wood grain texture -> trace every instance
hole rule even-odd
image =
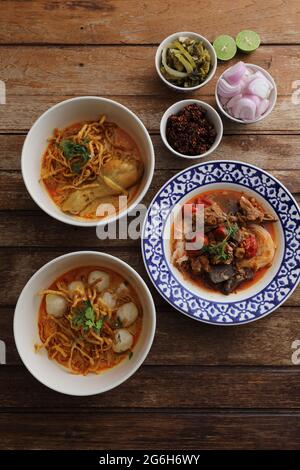
[[[205,449],[299,449],[300,443],[300,424],[299,413],[290,413],[273,415],[267,414],[230,413],[226,414],[221,412],[215,413],[196,412],[192,410],[186,413],[181,411],[164,413],[158,412],[104,413],[101,409],[100,413],[55,413],[51,414],[37,413],[33,414],[23,413],[0,413],[0,428],[4,430],[0,444],[0,449],[96,449],[100,450],[127,449],[163,449],[168,450]]]
[[[175,311],[151,288],[157,310],[157,328],[154,343],[145,364],[149,365],[174,366],[248,366],[283,366],[292,367],[297,373],[297,366],[293,366],[291,359],[293,351],[292,344],[295,340],[300,339],[300,321],[298,307],[288,307],[288,304],[299,304],[299,289],[285,304],[274,313],[256,322],[234,328],[225,328],[203,324],[192,320]],[[21,365],[21,361],[16,349],[12,329],[13,307],[2,308],[0,310],[0,338],[7,344],[7,366]],[[279,394],[278,400],[284,400],[283,396]],[[34,314],[28,311],[27,315]]]
[[[33,274],[35,272],[47,262],[56,257],[68,252],[79,251],[83,248],[79,246],[73,247],[63,247],[59,249],[56,247],[37,249],[34,243],[25,249],[16,247],[12,249],[4,248],[0,249],[1,264],[0,277],[0,283],[5,294],[0,300],[0,305],[14,305],[24,285]],[[143,264],[139,241],[134,245],[126,247],[114,247],[99,241],[97,245],[88,247],[90,249],[103,250],[122,259],[133,267],[147,281],[148,285],[152,287]],[[73,235],[79,229],[75,227],[71,235],[67,235],[64,231],[64,237],[72,241]],[[300,290],[299,287],[293,294],[296,304],[299,300]],[[33,240],[48,236],[40,230],[41,234],[33,234]],[[61,227],[58,229],[61,234]]]
[[[210,156],[202,161],[222,159],[243,160],[248,163],[256,165],[264,169],[273,171],[273,175],[282,179],[286,171],[287,176],[285,182],[290,185],[289,189],[295,193],[299,191],[297,173],[300,169],[300,159],[296,157],[300,154],[300,135],[279,135],[265,134],[259,135],[255,134],[253,135],[225,135],[216,151]],[[0,135],[0,172],[4,171],[9,172],[21,170],[21,154],[25,136],[13,134]],[[167,169],[179,171],[190,166],[190,162],[183,159],[177,158],[166,149],[159,135],[153,133],[151,136],[155,151],[155,170],[165,170]],[[5,200],[1,202],[5,205]]]
[[[24,210],[38,211],[38,214],[34,214],[33,217],[39,216],[42,221],[47,216],[42,212],[31,198],[26,190],[23,180],[19,172],[0,172],[0,202],[2,210]],[[24,242],[25,247],[28,243],[28,235],[30,238],[29,243],[31,246],[33,240],[32,235],[37,227],[38,231],[40,227],[38,220],[33,220],[32,233],[29,224],[22,226],[17,234],[15,227],[8,226],[8,230],[13,231],[13,238],[8,237],[8,232],[5,231],[0,232],[0,243],[4,246],[10,245],[15,239],[19,245],[20,237]],[[288,189],[294,193],[298,200],[300,187],[299,170],[273,170],[269,172],[285,183]],[[178,170],[171,170],[156,170],[155,177],[149,190],[143,201],[147,207],[163,183],[168,181],[170,177],[175,175]],[[75,232],[76,236],[71,242],[73,247],[76,240],[82,242],[81,246],[85,246],[95,242],[95,230],[91,229],[87,229],[78,233],[74,227],[66,227],[66,233]],[[53,221],[52,227],[49,227],[49,232],[45,238],[40,234],[41,238],[36,240],[37,245],[44,243],[48,246],[53,237],[53,232],[59,246],[66,244],[56,231],[56,227],[61,225],[57,221]],[[0,213],[0,224],[4,231],[6,221],[9,225],[9,219],[12,215],[7,213],[3,214]],[[25,220],[29,215],[25,213],[15,214],[15,219],[18,226],[19,226],[18,218]],[[117,239],[111,241],[112,246],[118,243]],[[124,246],[124,241],[120,239],[120,245]],[[132,242],[128,239],[129,246]]]
[[[253,25],[260,34],[263,43],[300,43],[299,22],[299,3],[295,0],[289,0],[288,4],[282,0],[271,0],[267,2],[240,0],[236,3],[229,0],[222,0],[222,8],[216,7],[216,1],[206,0],[204,11],[197,0],[190,0],[182,15],[182,3],[178,0],[169,0],[162,2],[155,0],[139,2],[129,0],[114,0],[70,1],[62,2],[58,0],[6,1],[1,11],[0,24],[0,42],[5,43],[46,43],[111,44],[137,44],[158,43],[166,36],[176,31],[196,31],[212,40],[218,35],[226,33],[234,36],[241,30]],[[45,35],[45,23],[48,27]]]
[[[47,60],[45,60],[45,52],[44,48],[34,46],[26,47],[20,45],[16,48],[4,46],[0,47],[1,79],[6,83],[8,100],[12,96],[17,97],[27,95],[75,95],[131,95],[136,97],[145,96],[168,96],[177,99],[178,95],[166,87],[157,75],[154,64],[154,59],[156,48],[152,46],[138,47],[122,46],[114,47],[108,46],[96,47],[92,46],[86,47],[51,47],[47,49]],[[263,46],[251,54],[251,61],[269,71],[277,84],[279,96],[289,96],[293,93],[292,82],[299,78],[298,65],[300,58],[300,49],[296,46],[285,47],[281,46]],[[196,92],[194,96],[213,95],[217,78],[229,65],[224,63],[219,65],[217,73],[205,87]],[[232,63],[245,58],[239,54],[234,59]]]
[[[22,367],[4,367],[0,369],[0,385],[1,405],[5,410],[32,409],[34,403],[35,411],[44,410],[52,412],[56,411],[89,410],[119,411],[128,409],[166,409],[171,410],[180,408],[186,410],[192,409],[221,410],[231,409],[233,401],[235,409],[252,410],[267,409],[271,411],[275,409],[288,410],[300,410],[300,375],[296,368],[276,370],[272,368],[212,367],[179,366],[174,367],[168,366],[145,366],[120,387],[102,395],[87,397],[70,397],[50,390],[36,380]]]
[[[241,135],[237,136],[225,136],[220,146],[209,159],[214,160],[220,159],[243,160],[251,164],[257,165],[267,170],[285,184],[289,190],[297,196],[300,192],[300,180],[299,176],[300,162],[296,157],[300,150],[300,137],[296,135],[286,135],[282,136],[274,135]],[[38,207],[30,197],[24,185],[20,171],[20,157],[24,140],[24,135],[0,135],[0,206],[2,210],[24,210],[39,211]],[[35,213],[32,225],[28,223],[19,226],[29,217],[27,213],[16,215],[16,225],[20,228],[16,231],[10,223],[10,214],[0,214],[0,246],[7,246],[14,242],[18,245],[23,241],[24,246],[33,244],[33,235],[37,230],[40,234],[40,239],[35,240],[35,244],[39,245],[44,242],[47,246],[54,242],[59,246],[64,242],[64,238],[60,238],[57,228],[60,224],[55,221],[49,227],[47,237],[43,237],[39,230],[39,220],[45,219],[46,215],[40,212],[38,221]],[[178,171],[189,166],[189,162],[175,157],[167,151],[159,135],[152,135],[156,158],[156,172],[150,189],[143,202],[148,205],[161,186]],[[66,232],[75,234],[73,246],[76,241],[82,246],[95,245],[94,230],[80,231],[71,227],[65,227]],[[119,241],[112,241],[112,245],[116,245]],[[120,245],[128,243],[121,240]]]
[[[161,83],[155,72],[154,59],[157,44],[167,35],[180,30],[197,31],[210,39],[225,32],[234,36],[242,29],[253,28],[261,35],[263,45],[250,56],[238,55],[230,64],[238,60],[248,60],[267,69],[277,82],[279,95],[275,109],[268,118],[257,124],[237,126],[224,120],[224,139],[211,159],[243,160],[269,171],[286,185],[299,202],[300,198],[300,106],[292,103],[293,82],[299,79],[300,9],[299,0],[238,1],[223,0],[222,4],[207,0],[204,13],[199,1],[191,0],[182,16],[179,1],[87,0],[61,2],[57,0],[1,1],[0,26],[0,80],[5,80],[8,102],[0,107],[0,337],[7,345],[7,364],[0,367],[0,449],[182,449],[300,449],[300,384],[299,367],[291,364],[292,342],[300,337],[300,291],[299,287],[281,308],[260,321],[234,328],[222,328],[196,322],[177,312],[160,297],[150,282],[143,265],[139,241],[122,240],[98,241],[94,231],[63,225],[44,214],[29,197],[22,180],[20,169],[20,157],[25,135],[37,118],[53,104],[73,96],[88,95],[107,96],[129,107],[142,119],[151,134],[156,154],[156,175],[144,202],[148,204],[163,183],[189,163],[173,157],[164,147],[159,136],[159,123],[165,109],[177,100],[186,98],[171,91]],[[104,250],[128,262],[148,283],[157,308],[157,331],[152,348],[143,366],[125,383],[106,394],[87,398],[65,396],[51,391],[35,380],[21,363],[13,338],[13,320],[14,306],[23,287],[33,273],[56,256],[83,248]],[[216,75],[210,83],[192,96],[215,105],[214,91],[217,78],[228,64],[219,64]]]
[[[73,97],[73,95],[42,96],[38,95],[30,96],[26,93],[22,95],[12,95],[8,96],[6,105],[0,106],[0,133],[4,133],[27,132],[37,118],[51,106],[66,99]],[[279,96],[275,107],[270,116],[260,122],[241,126],[237,126],[226,119],[223,120],[225,134],[248,134],[255,135],[268,133],[300,134],[300,105],[296,105],[292,103],[291,96]],[[119,102],[128,107],[137,114],[151,133],[158,133],[160,120],[165,110],[172,104],[178,100],[178,96],[167,90],[165,86],[160,85],[161,89],[160,92],[161,96],[144,96],[108,95],[109,98]],[[197,99],[204,101],[216,107],[215,98],[198,92],[193,95]],[[85,94],[90,94],[87,89]],[[99,92],[96,95],[101,96]]]

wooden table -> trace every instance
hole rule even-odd
[[[0,1],[0,77],[7,87],[7,104],[0,106],[0,216],[1,258],[0,337],[7,345],[7,365],[0,366],[0,448],[19,449],[55,448],[60,449],[200,449],[300,448],[300,366],[291,364],[292,342],[300,337],[300,292],[299,288],[275,313],[255,323],[233,328],[214,327],[195,322],[172,309],[156,292],[148,280],[142,260],[139,241],[98,241],[93,230],[71,227],[52,220],[35,205],[25,189],[20,172],[20,154],[25,135],[36,118],[52,105],[68,97],[87,95],[108,96],[131,108],[143,121],[151,134],[156,152],[155,177],[145,200],[148,204],[162,183],[188,164],[168,154],[159,135],[159,121],[166,107],[183,97],[168,90],[159,80],[154,69],[154,56],[157,44],[166,36],[176,31],[187,30],[199,32],[212,40],[220,33],[234,34],[245,28],[255,29],[261,35],[262,45],[248,60],[267,69],[277,82],[279,95],[277,104],[270,117],[258,124],[241,126],[225,123],[225,135],[213,159],[227,158],[256,164],[276,176],[298,197],[300,192],[300,104],[292,104],[293,82],[299,80],[300,8],[299,0],[231,1],[182,2],[173,0],[130,1],[126,0],[86,1],[8,1]],[[20,291],[31,275],[46,262],[61,254],[83,249],[93,249],[106,251],[130,263],[148,282],[157,306],[157,330],[153,347],[143,367],[127,382],[109,393],[88,398],[68,397],[49,390],[34,379],[22,364],[15,348],[12,327],[14,307]],[[224,69],[224,65],[219,65],[214,79],[194,96],[214,104],[214,89],[217,78]]]

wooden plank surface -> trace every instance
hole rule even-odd
[[[290,367],[292,373],[300,375],[296,367],[292,365],[291,358],[293,350],[291,346],[294,340],[298,337],[295,331],[299,331],[300,327],[299,308],[295,305],[288,308],[288,303],[300,304],[295,295],[283,307],[279,308],[276,312],[257,322],[235,328],[225,328],[203,324],[191,320],[175,311],[152,290],[157,310],[157,329],[153,346],[145,362],[145,366],[179,366],[222,366],[227,367],[230,375],[230,366],[251,366]],[[14,308],[10,307],[0,307],[0,324],[1,338],[7,345],[7,368],[22,364],[14,343],[12,325]],[[277,400],[292,399],[296,401],[297,397],[289,398],[278,393]],[[157,371],[158,378],[162,377],[164,373]],[[13,377],[13,372],[7,372]],[[273,392],[277,394],[276,387]],[[234,400],[231,407],[235,406]],[[274,373],[278,372],[274,368]],[[5,381],[3,387],[7,385]],[[40,391],[43,386],[39,386]]]
[[[256,124],[239,127],[224,120],[224,139],[211,159],[243,160],[266,169],[282,181],[300,201],[300,106],[292,99],[295,83],[299,79],[300,7],[298,0],[232,1],[224,0],[222,4],[209,0],[203,6],[192,0],[181,15],[182,1],[97,0],[60,2],[56,0],[10,1],[0,3],[0,79],[6,84],[7,102],[0,110],[0,338],[7,345],[7,364],[0,367],[0,449],[48,448],[147,449],[300,448],[300,383],[299,366],[293,365],[291,359],[293,341],[300,338],[300,289],[296,290],[284,305],[271,315],[259,321],[236,328],[223,328],[195,322],[177,312],[158,295],[147,276],[139,249],[139,241],[122,240],[98,241],[94,231],[65,226],[44,214],[29,197],[21,178],[20,157],[25,135],[37,117],[55,103],[74,96],[87,95],[107,96],[131,108],[143,121],[151,134],[156,154],[156,171],[154,180],[144,202],[148,204],[163,182],[190,163],[173,157],[164,147],[159,136],[159,125],[162,114],[169,105],[186,97],[170,91],[159,81],[154,68],[154,57],[157,45],[167,34],[182,30],[197,31],[211,39],[222,33],[235,34],[242,29],[253,28],[261,34],[262,46],[250,56],[238,55],[230,64],[238,60],[248,60],[265,68],[272,74],[278,86],[278,99],[275,109],[268,118]],[[153,295],[157,310],[157,330],[154,343],[145,363],[133,377],[121,386],[103,395],[87,398],[69,397],[53,392],[37,382],[22,365],[15,346],[12,329],[14,306],[25,283],[36,270],[56,256],[83,248],[104,250],[128,262],[145,278]],[[214,91],[217,78],[228,64],[219,64],[216,75],[208,85],[192,95],[215,106]]]
[[[113,44],[137,44],[158,43],[166,36],[176,31],[195,31],[213,40],[217,35],[225,33],[235,35],[241,30],[255,27],[260,34],[263,43],[284,43],[291,44],[300,43],[299,20],[299,1],[289,0],[288,4],[282,0],[270,0],[266,2],[243,0],[236,2],[223,0],[221,6],[212,0],[207,0],[202,8],[197,0],[190,0],[187,6],[178,0],[138,2],[129,0],[58,1],[36,0],[31,2],[25,1],[5,1],[1,10],[0,23],[0,42],[16,44],[16,43]],[[48,27],[45,35],[45,23]]]
[[[0,444],[0,448],[5,449],[94,449],[100,450],[139,449],[162,449],[166,450],[203,449],[299,449],[300,443],[300,413],[267,414],[231,413],[225,414],[221,412],[213,413],[197,412],[193,410],[187,413],[181,411],[173,412],[127,412],[105,413],[102,409],[99,413],[81,412],[43,414],[43,412],[34,414],[21,412],[17,413],[8,413],[4,412],[0,414],[0,428],[5,429]]]
[[[156,72],[154,65],[154,58],[156,50],[155,46],[135,47],[126,46],[82,47],[48,47],[47,52],[47,58],[45,62],[45,48],[35,46],[27,47],[21,46],[15,47],[8,47],[4,46],[0,47],[1,78],[7,85],[7,96],[39,95],[101,95],[125,95],[140,96],[165,95],[168,89],[161,81]],[[270,72],[277,84],[278,92],[280,96],[292,95],[292,82],[299,79],[298,68],[300,56],[299,46],[265,46],[259,48],[251,54],[251,62],[264,68]],[[224,63],[218,66],[218,73],[203,89],[198,91],[197,95],[213,95],[217,78],[228,65]],[[177,100],[177,93],[169,90],[168,94]],[[238,54],[232,63],[243,58],[245,59],[244,55]]]
[[[5,106],[0,106],[0,133],[18,133],[27,132],[37,118],[50,107],[55,104],[71,97],[71,95],[52,95],[46,96],[28,94],[33,91],[28,86],[28,90],[22,95],[7,95],[7,102]],[[224,118],[224,130],[225,134],[247,134],[256,135],[260,133],[267,134],[273,133],[290,134],[300,134],[300,105],[295,105],[292,103],[291,96],[279,96],[277,100],[276,106],[270,116],[260,122],[238,127]],[[183,97],[175,95],[161,84],[160,96],[142,96],[108,95],[109,98],[119,102],[128,107],[140,117],[148,129],[152,133],[158,133],[160,120],[165,110],[172,104]],[[190,96],[216,106],[215,97],[202,94],[205,92],[198,92]],[[85,94],[92,94],[86,89]],[[9,83],[7,87],[9,93]]]
[[[80,397],[71,397],[58,393],[53,393],[46,388],[41,386],[24,368],[18,367],[3,368],[0,372],[0,383],[1,405],[7,412],[20,409],[28,410],[33,408],[33,402],[35,411],[45,410],[52,412],[75,408],[79,411],[89,410],[117,411],[135,408],[140,410],[145,408],[157,410],[166,409],[183,409],[187,411],[191,409],[222,410],[231,409],[233,401],[235,409],[252,410],[275,410],[279,408],[283,410],[295,409],[300,410],[300,379],[298,371],[287,368],[273,371],[273,368],[215,367],[179,366],[172,367],[168,366],[149,366],[141,368],[138,372],[119,388],[104,394],[92,396],[87,399]],[[25,391],[23,386],[25,382],[27,386]],[[184,381],[185,387],[180,386]]]
[[[1,263],[0,279],[1,285],[5,292],[5,296],[0,299],[0,305],[14,305],[21,290],[27,280],[41,267],[47,262],[56,257],[68,252],[77,251],[83,248],[81,246],[71,247],[63,247],[60,250],[56,247],[37,249],[34,245],[25,248],[21,247],[5,248],[0,249]],[[104,245],[100,240],[97,245],[84,248],[103,250],[112,254],[122,259],[131,265],[135,269],[148,281],[148,285],[153,288],[147,276],[142,260],[142,256],[139,250],[139,242],[137,241],[135,245],[121,248],[108,247],[107,241]],[[291,298],[294,298],[296,303],[299,302],[300,290],[298,287]],[[35,239],[33,233],[33,240],[37,239],[37,234]],[[41,223],[40,229],[44,226]]]
[[[238,161],[244,159],[247,163],[259,166],[268,171],[272,171],[275,176],[287,172],[287,176],[285,183],[290,185],[289,189],[293,192],[299,192],[299,187],[297,184],[297,178],[292,176],[300,169],[300,159],[296,157],[300,154],[300,135],[284,135],[264,134],[260,135],[252,134],[250,135],[225,135],[216,151],[207,159],[229,159]],[[21,167],[21,163],[20,158],[25,137],[24,135],[6,134],[0,135],[0,172],[9,172],[20,171]],[[189,161],[183,159],[177,158],[166,149],[159,135],[151,135],[155,151],[155,170],[162,170],[169,169],[177,171],[186,168],[190,165]],[[1,208],[5,208],[5,199],[1,198]],[[4,182],[0,185],[0,191]]]
[[[0,198],[3,210],[26,210],[37,211],[38,207],[26,191],[22,178],[20,173],[4,171],[0,173]],[[294,193],[297,200],[299,197],[299,188],[300,184],[299,175],[299,170],[271,170],[270,173],[285,183],[288,189]],[[154,181],[149,191],[143,201],[147,206],[158,190],[170,177],[175,175],[177,171],[171,169],[169,170],[157,170]],[[5,246],[9,245],[19,238],[22,237],[25,247],[28,243],[27,232],[30,238],[29,243],[32,246],[32,232],[30,235],[30,227],[25,225],[22,232],[16,233],[10,225],[8,229],[13,231],[13,238],[7,238],[8,233],[4,231],[0,233],[0,242]],[[82,247],[88,245],[96,241],[95,236],[95,230],[90,229],[86,229],[85,232],[77,233],[73,227],[67,227],[66,233],[76,232],[76,238],[71,241],[73,247],[76,239],[82,243]],[[50,229],[46,239],[42,237],[35,242],[39,245],[54,237],[58,241],[58,245],[65,243],[56,232],[56,228],[59,222],[55,221]],[[0,213],[0,227],[2,226],[5,231],[5,221],[12,215]],[[29,214],[23,213],[14,215],[18,226],[19,223],[18,218],[27,218]],[[37,220],[34,220],[32,230],[39,229]],[[45,218],[45,214],[40,212],[41,220]],[[124,240],[120,240],[120,247],[124,244]],[[118,241],[112,241],[112,247]],[[129,246],[133,241],[129,240]],[[214,159],[218,159],[216,155]]]
[[[6,84],[7,104],[0,107],[0,131],[26,131],[37,117],[50,106],[68,97],[89,94],[108,96],[128,106],[141,117],[148,129],[157,132],[162,114],[169,105],[178,99],[176,93],[169,90],[158,78],[154,68],[154,60],[155,48],[149,46],[140,48],[124,46],[116,47],[50,47],[47,51],[47,62],[44,61],[45,50],[40,47],[4,47],[0,47],[1,78]],[[251,55],[251,60],[270,71],[278,85],[278,102],[270,117],[256,124],[239,127],[225,120],[225,132],[231,133],[264,132],[276,131],[287,132],[299,132],[300,106],[292,103],[293,84],[298,78],[298,65],[300,57],[299,47],[266,46],[260,48]],[[215,104],[214,91],[217,78],[226,65],[218,66],[218,73],[205,88],[198,91],[192,96]],[[122,77],[120,80],[120,67],[122,71]],[[288,79],[282,80],[283,75]],[[132,64],[129,68],[128,63]]]

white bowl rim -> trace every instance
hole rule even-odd
[[[173,33],[162,40],[157,48],[155,59],[155,64],[156,70],[159,76],[164,83],[175,90],[182,92],[191,92],[196,90],[202,87],[208,83],[212,79],[215,74],[217,67],[217,56],[215,51],[210,41],[204,36],[198,33],[189,31],[185,31],[183,32],[179,32]],[[197,37],[205,43],[209,45],[209,54],[214,56],[215,61],[214,65],[209,73],[207,77],[203,82],[198,85],[191,87],[186,88],[175,85],[167,80],[162,74],[159,66],[161,58],[161,51],[164,45],[173,38],[177,36],[187,36],[190,35]]]
[[[85,250],[64,254],[51,260],[45,264],[34,273],[26,283],[19,296],[15,309],[13,323],[13,330],[16,347],[19,355],[24,365],[34,378],[47,387],[55,391],[66,395],[75,396],[89,396],[101,394],[115,388],[129,379],[142,365],[150,351],[153,343],[156,329],[156,310],[152,295],[147,285],[141,276],[127,263],[115,256],[102,252]],[[22,296],[29,284],[39,276],[41,272],[45,270],[50,266],[63,259],[74,257],[77,255],[91,255],[96,256],[100,255],[108,260],[112,259],[116,261],[136,277],[146,292],[151,306],[151,331],[148,330],[148,339],[146,347],[139,360],[131,370],[121,379],[116,381],[113,385],[109,385],[100,391],[87,394],[86,392],[82,393],[78,392],[66,393],[59,385],[55,387],[46,382],[48,380],[42,380],[32,369],[26,358],[23,357],[20,351],[17,321],[17,312],[20,308],[22,300]],[[102,377],[100,373],[99,378]]]
[[[247,324],[252,323],[266,317],[283,305],[296,289],[300,281],[295,284],[285,299],[273,308],[258,318],[256,318],[239,323],[213,323],[202,319],[200,320],[177,308],[173,305],[169,299],[160,292],[152,277],[148,268],[148,265],[144,251],[143,244],[144,234],[148,216],[150,209],[158,194],[169,182],[172,179],[179,176],[187,170],[186,167],[175,175],[167,180],[156,193],[149,204],[148,209],[143,224],[141,232],[141,249],[144,265],[149,278],[159,294],[165,300],[178,312],[195,321],[213,326],[224,327],[234,327],[236,326],[241,327]],[[202,163],[206,165],[218,163],[236,163],[242,165],[246,163],[239,160],[221,159],[216,160],[211,160]],[[279,179],[272,175],[272,179],[283,186],[296,206],[299,207],[298,203],[292,194]],[[268,170],[263,170],[256,165],[247,163],[248,166],[268,174]],[[190,170],[197,167],[200,163],[196,163],[188,168]]]
[[[223,123],[221,118],[219,114],[216,109],[215,109],[209,104],[203,101],[191,98],[192,99],[187,99],[175,102],[171,106],[167,108],[162,117],[160,123],[160,134],[163,141],[168,150],[180,158],[184,158],[188,160],[193,160],[197,159],[204,158],[214,151],[219,145],[222,139],[223,135]],[[189,155],[181,154],[171,147],[166,138],[165,132],[162,128],[162,123],[166,118],[167,114],[169,113],[171,109],[177,107],[178,105],[182,105],[182,107],[189,104],[192,104],[195,103],[205,108],[210,110],[216,117],[219,123],[220,127],[220,131],[217,136],[215,141],[211,147],[203,154],[190,156]]]
[[[22,147],[21,162],[21,170],[24,183],[29,194],[36,204],[46,213],[53,218],[68,225],[84,227],[92,227],[103,226],[109,223],[115,222],[131,211],[139,204],[146,194],[149,188],[153,178],[155,166],[155,154],[153,144],[149,133],[140,118],[132,111],[121,103],[111,99],[98,96],[87,95],[85,96],[74,97],[59,102],[49,108],[40,115],[33,124],[27,134]],[[30,182],[25,176],[26,172],[25,167],[25,147],[28,143],[32,132],[45,117],[49,113],[55,109],[70,102],[86,100],[86,99],[110,103],[119,107],[128,112],[143,130],[150,150],[151,157],[149,163],[149,175],[142,190],[127,208],[119,214],[102,220],[85,221],[78,219],[65,216],[63,212],[59,209],[58,213],[54,214],[50,208],[39,201],[34,195],[30,186]],[[54,204],[54,201],[49,200]]]
[[[217,105],[219,109],[229,120],[242,124],[249,124],[256,123],[266,118],[273,110],[277,101],[277,86],[275,81],[271,74],[267,70],[260,66],[255,64],[249,63],[245,63],[246,66],[252,67],[256,69],[266,75],[266,76],[271,82],[274,88],[272,91],[274,91],[274,102],[264,114],[258,118],[254,120],[241,120],[234,117],[227,113],[223,107],[220,101],[218,93],[218,87],[220,79],[222,78],[225,72],[235,65],[235,64],[232,65],[225,70],[223,72],[218,79],[216,84],[215,91],[215,97]]]

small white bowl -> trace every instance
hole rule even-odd
[[[136,271],[127,264],[116,257],[100,252],[82,251],[67,254],[54,259],[42,267],[32,276],[23,289],[20,295],[16,306],[14,318],[14,337],[19,354],[24,364],[34,377],[49,388],[68,395],[85,396],[102,393],[119,385],[125,381],[141,366],[150,350],[154,337],[156,322],[155,306],[150,292],[144,281]],[[72,374],[55,362],[49,359],[45,350],[41,350],[38,354],[34,350],[34,343],[40,343],[38,328],[38,314],[41,298],[38,294],[42,290],[46,288],[61,275],[70,270],[82,266],[100,266],[117,272],[130,282],[135,290],[143,306],[143,317],[142,330],[137,343],[134,348],[131,359],[125,359],[118,365],[98,375],[90,374],[83,376]]]
[[[49,215],[62,222],[73,225],[86,227],[105,225],[109,222],[115,221],[135,207],[145,195],[151,183],[154,171],[155,159],[152,141],[142,121],[131,111],[120,103],[109,99],[93,96],[85,96],[66,100],[55,105],[40,116],[31,128],[25,140],[22,151],[21,166],[23,178],[28,191],[35,202]],[[86,219],[66,214],[57,207],[48,194],[46,189],[40,181],[41,160],[47,146],[47,140],[53,133],[54,128],[63,128],[77,122],[88,120],[98,119],[100,114],[105,114],[109,120],[114,122],[126,131],[136,142],[140,150],[144,165],[144,172],[137,195],[128,205],[128,207],[116,215],[99,220],[90,221]]]
[[[263,115],[258,118],[254,120],[246,120],[248,121],[238,119],[232,116],[226,112],[219,98],[218,91],[218,87],[220,79],[222,78],[224,74],[229,68],[224,71],[219,78],[216,85],[215,92],[215,98],[219,109],[223,115],[227,117],[231,121],[243,124],[248,124],[258,122],[266,118],[272,111],[276,103],[277,99],[277,87],[275,82],[273,78],[266,70],[259,66],[254,64],[245,63],[246,66],[254,72],[259,71],[265,75],[267,79],[271,82],[273,86],[273,90],[271,91],[270,98],[270,104],[268,109]]]
[[[172,105],[166,110],[161,119],[160,126],[160,134],[163,141],[166,147],[175,155],[183,158],[192,160],[206,157],[216,150],[221,141],[223,134],[223,124],[221,119],[217,111],[213,107],[206,103],[202,101],[194,99],[190,99],[177,102]],[[215,128],[217,135],[214,143],[209,150],[199,155],[193,155],[193,156],[182,154],[173,149],[167,140],[166,135],[166,128],[168,119],[170,115],[176,114],[189,104],[196,104],[204,108],[207,112],[206,116],[207,118]]]
[[[217,64],[217,58],[216,53],[214,49],[209,40],[199,34],[192,32],[179,32],[171,35],[164,39],[160,44],[157,49],[155,58],[155,62],[156,70],[159,76],[164,83],[170,88],[177,91],[182,92],[191,92],[196,90],[202,87],[208,83],[212,78],[216,72]],[[165,46],[181,36],[184,37],[188,37],[202,41],[209,53],[211,58],[211,67],[208,75],[204,82],[200,84],[193,87],[184,88],[176,85],[168,81],[163,75],[160,70],[161,64],[161,59],[162,51]]]

